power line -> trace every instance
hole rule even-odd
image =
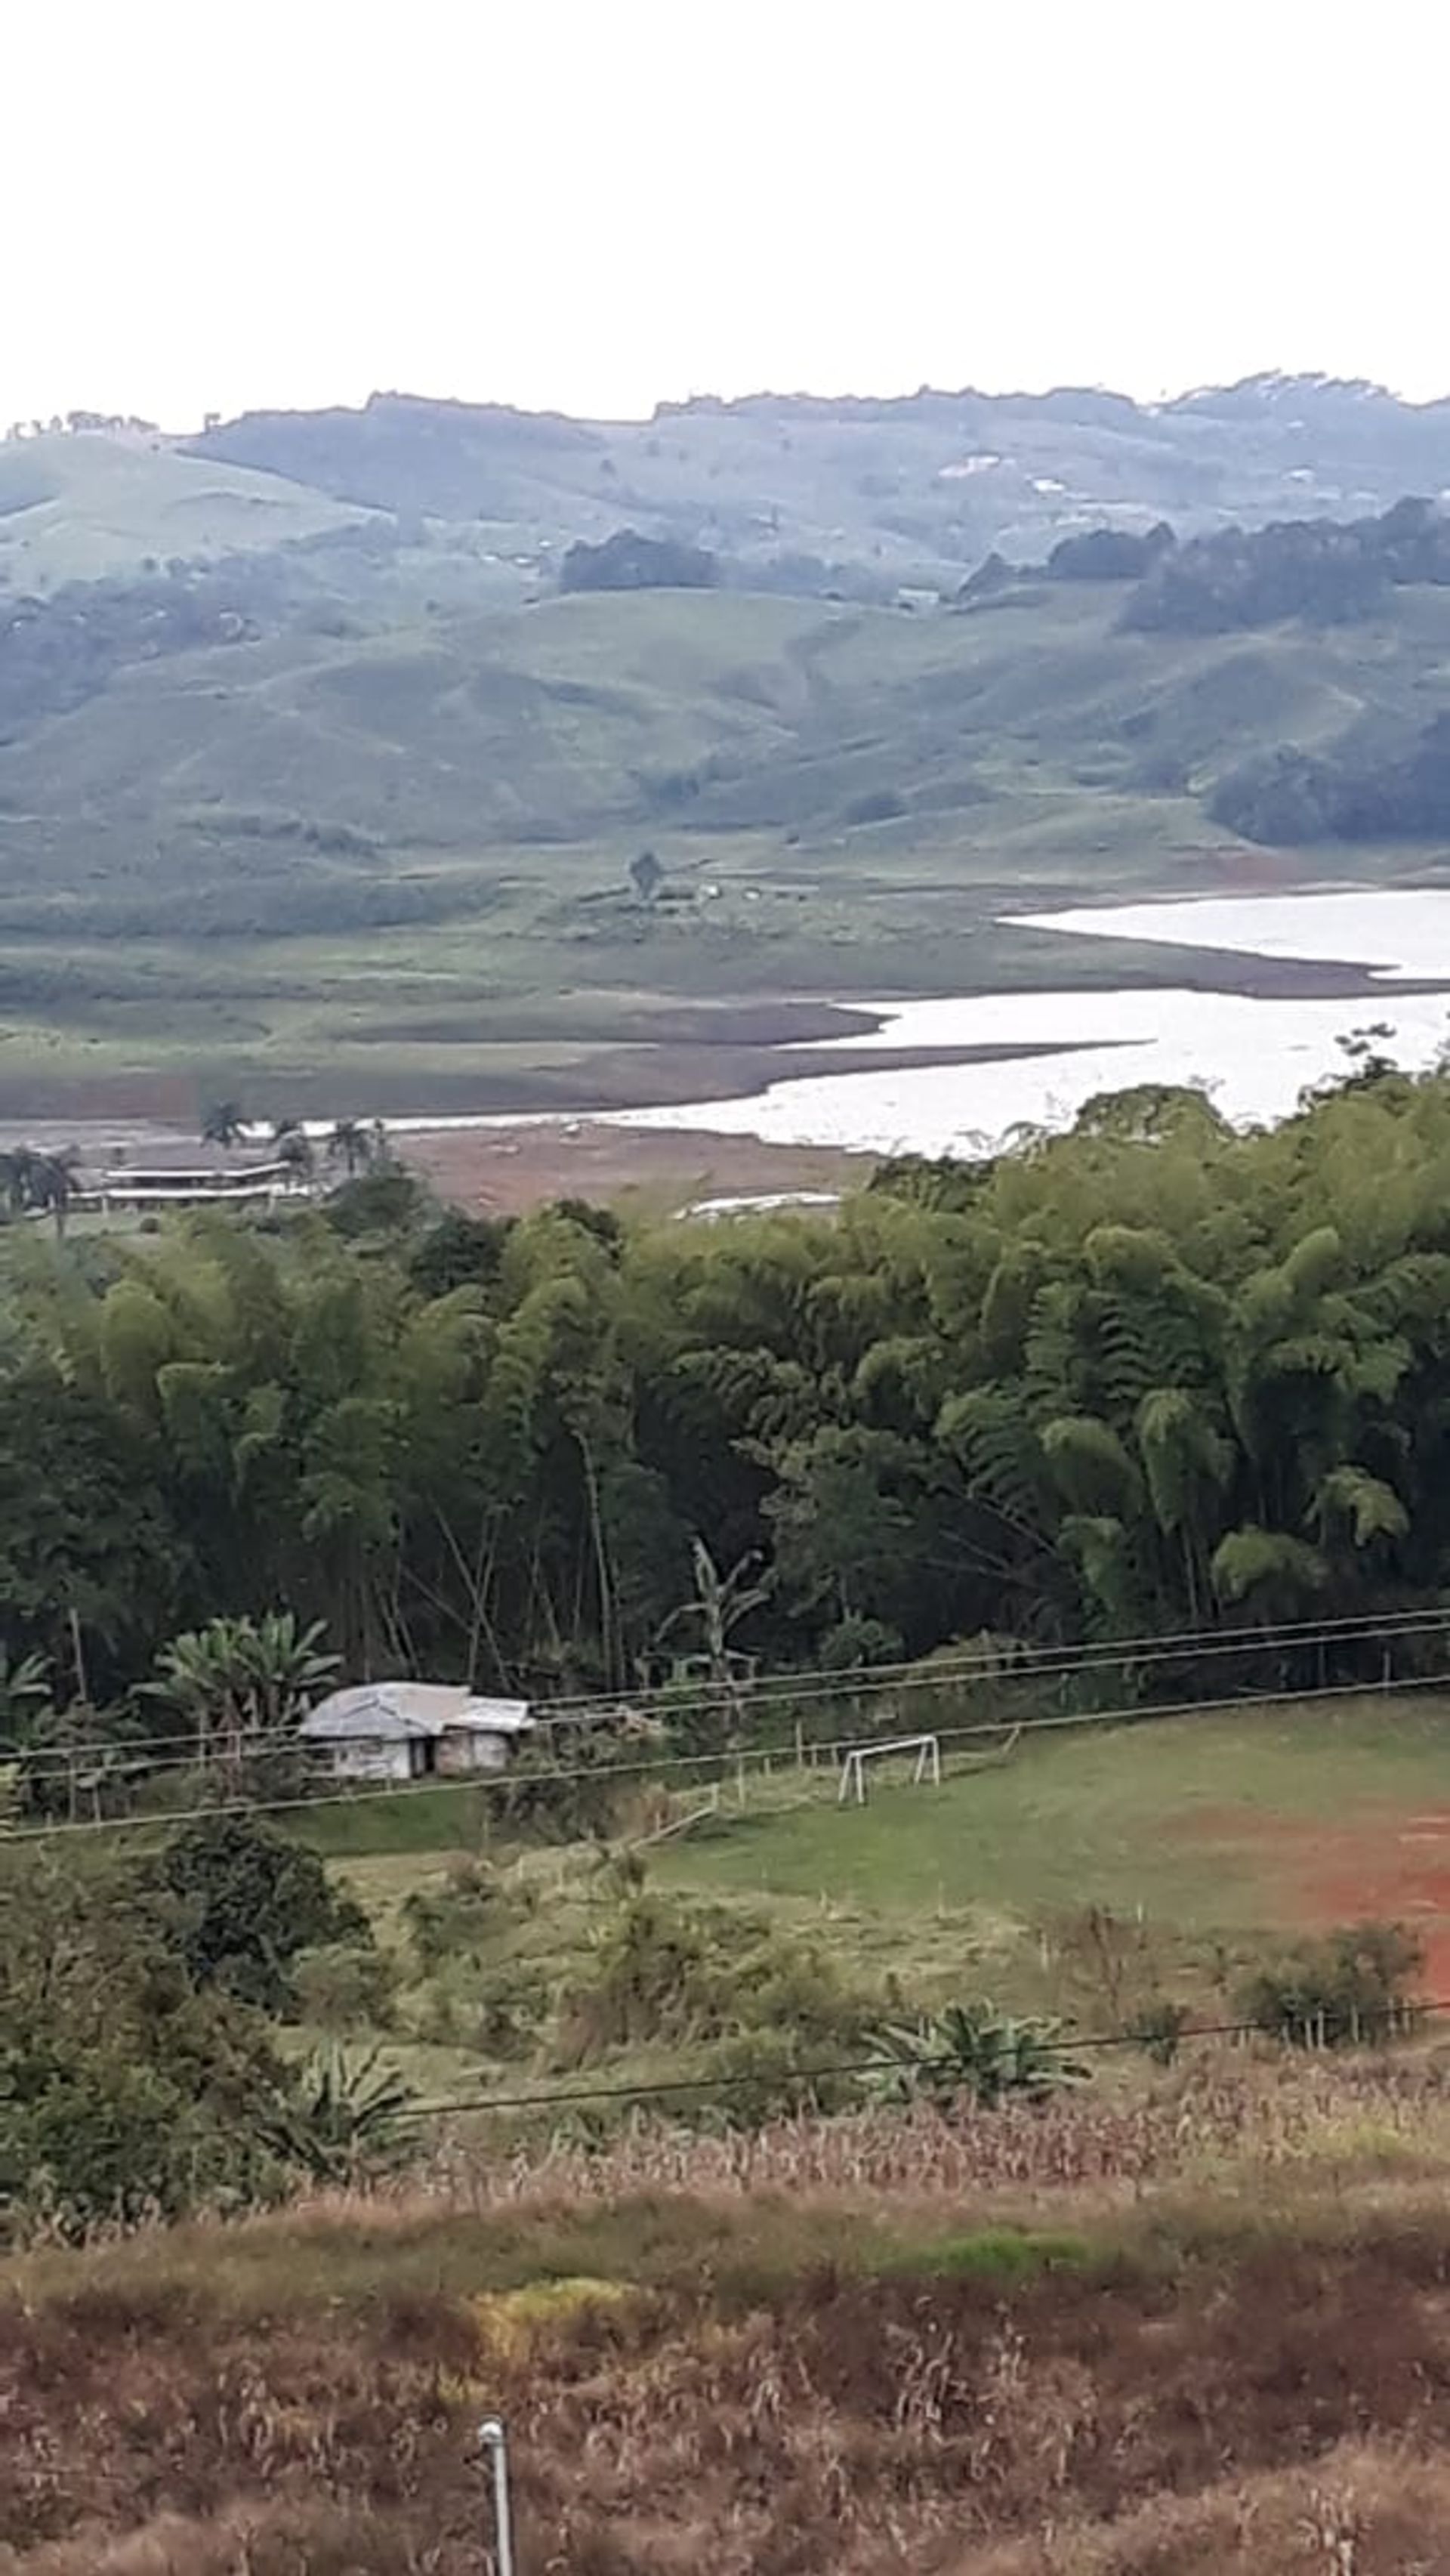
[[[899,2057],[881,2055],[803,2067],[634,2082],[596,2084],[440,2102],[411,2104],[396,2116],[413,2123],[488,2112],[533,2111],[589,2103],[734,2093],[759,2087],[763,2081],[804,2087],[823,2081],[878,2076],[951,2073],[959,2061],[945,2056]],[[1036,2040],[1034,2046],[1040,2055],[1068,2059],[1125,2048],[1151,2053],[1155,2036],[1151,2031],[1118,2029],[1107,2033]],[[1174,2047],[1219,2038],[1291,2036],[1298,2027],[1310,2033],[1318,2016],[1306,2016],[1302,2023],[1244,2019],[1187,2025],[1169,2034]],[[1384,2034],[1450,2013],[1450,1998],[1434,1998],[1365,2011],[1358,2017],[1366,2037],[1377,2031]]]
[[[161,1831],[228,1813],[256,1816],[327,1812],[344,1806],[369,1806],[452,1792],[483,1796],[548,1785],[587,1782],[600,1786],[616,1781],[672,1778],[685,1771],[764,1769],[777,1762],[795,1767],[793,1749],[779,1744],[695,1754],[664,1753],[639,1762],[540,1767],[529,1771],[426,1776],[400,1783],[359,1784],[337,1793],[303,1793],[285,1799],[212,1800],[182,1809],[157,1809],[121,1817],[68,1818],[10,1827],[0,1833],[0,1848],[67,1836]],[[996,1737],[1022,1738],[1085,1727],[1106,1728],[1169,1718],[1249,1712],[1328,1699],[1377,1700],[1394,1691],[1441,1692],[1445,1676],[1400,1676],[1355,1690],[1339,1683],[1212,1699],[1130,1704],[1023,1720],[1007,1716],[930,1730],[945,1745]],[[839,1737],[808,1747],[822,1766],[853,1746],[851,1738]]]
[[[696,1717],[730,1716],[741,1704],[796,1709],[846,1697],[858,1701],[907,1690],[934,1690],[960,1682],[1003,1683],[1108,1672],[1130,1663],[1141,1666],[1185,1660],[1190,1640],[1197,1660],[1360,1642],[1374,1644],[1450,1632],[1450,1605],[1391,1614],[1227,1631],[1183,1631],[1178,1640],[1118,1642],[1015,1650],[1004,1666],[990,1666],[972,1649],[909,1664],[850,1668],[840,1673],[782,1671],[733,1684],[707,1683],[683,1698],[666,1685],[632,1696],[620,1693],[539,1702],[538,1727],[619,1719],[622,1709],[676,1723]],[[40,1745],[22,1755],[28,1769],[52,1768],[62,1776],[86,1757],[173,1753],[179,1767],[200,1771],[231,1768],[239,1756],[222,1745],[190,1758],[185,1736],[172,1729],[162,1735],[89,1737],[67,1744]],[[242,1758],[300,1747],[295,1724],[257,1730],[243,1739]]]

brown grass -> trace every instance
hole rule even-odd
[[[231,2228],[188,2227],[76,2254],[37,2250],[0,2283],[0,2576],[475,2576],[488,2567],[486,2497],[472,2453],[477,2417],[499,2405],[511,2423],[527,2576],[696,2576],[704,2547],[714,2576],[1199,2576],[1307,2568],[1332,2576],[1450,2570],[1450,2215],[1450,2107],[1435,2063],[1412,2058],[1387,2066],[1228,2064],[1157,2084],[1142,2098],[947,2125],[885,2117],[783,2125],[755,2140],[640,2133],[593,2160],[574,2150],[512,2161],[455,2143],[431,2174],[382,2201],[336,2200]]]

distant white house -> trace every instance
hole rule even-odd
[[[159,1164],[115,1167],[83,1179],[79,1202],[91,1203],[103,1212],[189,1209],[212,1205],[276,1205],[279,1199],[310,1195],[307,1181],[287,1162],[257,1160],[223,1167],[216,1163]]]
[[[337,1690],[319,1703],[301,1723],[298,1735],[328,1761],[335,1777],[368,1780],[406,1780],[432,1774],[452,1776],[501,1771],[521,1740],[536,1724],[527,1701],[480,1698],[463,1687],[398,1681],[362,1684]]]
[[[306,1168],[285,1157],[239,1148],[213,1148],[198,1155],[195,1148],[164,1140],[147,1148],[145,1159],[118,1156],[113,1162],[86,1166],[77,1173],[73,1205],[107,1214],[125,1212],[144,1214],[209,1206],[274,1207],[281,1201],[310,1196],[315,1185]]]

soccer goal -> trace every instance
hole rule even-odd
[[[892,1756],[915,1755],[912,1784],[919,1786],[929,1779],[933,1785],[940,1785],[942,1775],[940,1741],[936,1733],[847,1747],[844,1751],[837,1803],[866,1804],[866,1763]]]

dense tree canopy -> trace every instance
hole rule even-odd
[[[985,1629],[1061,1641],[1394,1606],[1439,1597],[1450,1575],[1450,1082],[1397,1077],[1374,1060],[1276,1131],[1235,1136],[1197,1094],[1131,1092],[1088,1105],[1073,1132],[977,1165],[898,1164],[830,1220],[781,1214],[722,1226],[629,1226],[572,1204],[501,1226],[435,1213],[410,1187],[361,1178],[336,1203],[259,1227],[201,1216],[142,1246],[99,1237],[54,1246],[17,1227],[5,1242],[0,1437],[5,1647],[68,1671],[74,1610],[98,1693],[133,1685],[178,1626],[277,1607],[323,1622],[348,1672],[412,1669],[531,1691],[628,1685],[693,1596],[696,1540],[716,1567],[758,1566],[761,1595],[735,1644],[786,1662],[920,1653]]]
[[[1144,579],[1125,610],[1124,624],[1144,630],[1207,634],[1257,627],[1291,618],[1328,626],[1373,615],[1396,587],[1450,582],[1450,521],[1428,501],[1407,495],[1381,515],[1346,523],[1328,518],[1277,522],[1254,531],[1232,526],[1178,548],[1158,547]]]
[[[616,591],[658,587],[681,588],[710,588],[719,578],[718,560],[711,552],[672,538],[654,538],[625,527],[595,546],[580,538],[566,550],[560,568],[560,588],[565,591]]]

